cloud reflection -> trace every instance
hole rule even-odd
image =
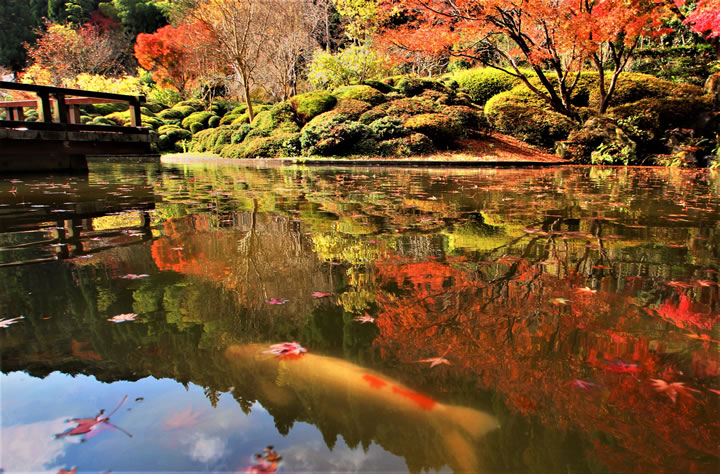
[[[20,472],[58,470],[51,464],[62,455],[68,444],[80,441],[71,439],[60,441],[55,439],[55,434],[66,430],[68,426],[63,417],[58,419],[0,428],[0,466],[7,472]]]

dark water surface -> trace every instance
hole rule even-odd
[[[705,171],[579,168],[457,171],[213,167],[209,165],[95,165],[87,178],[0,178],[0,393],[1,399],[0,466],[7,472],[71,469],[87,472],[163,471],[240,472],[269,444],[283,457],[280,472],[486,472],[491,473],[720,472],[720,175]],[[297,341],[308,352],[278,356],[267,352],[271,344]]]

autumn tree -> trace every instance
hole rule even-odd
[[[140,66],[152,72],[153,78],[158,84],[175,88],[182,94],[186,93],[187,88],[192,86],[213,67],[208,52],[212,50],[215,44],[211,34],[200,24],[193,24],[183,23],[175,27],[168,25],[163,27],[151,34],[140,33],[136,38],[135,55]]]
[[[257,71],[257,76],[264,89],[276,100],[285,100],[292,96],[297,94],[297,84],[304,64],[308,62],[316,45],[311,35],[317,19],[322,17],[318,6],[309,0],[277,2],[276,21],[267,32],[267,42],[261,54],[264,59]]]
[[[50,77],[46,79],[54,85],[60,85],[64,79],[71,79],[82,73],[95,74],[110,74],[116,72],[120,65],[119,59],[122,55],[122,38],[118,38],[109,31],[103,31],[96,26],[88,24],[75,28],[70,25],[63,25],[46,23],[45,32],[39,33],[39,38],[33,46],[28,46],[28,56],[32,63],[31,69],[41,69],[46,71]]]
[[[280,10],[281,0],[199,0],[197,6],[190,12],[190,17],[201,23],[217,39],[219,61],[224,61],[231,70],[243,91],[244,98],[248,107],[248,114],[251,120],[255,117],[250,92],[257,79],[257,70],[262,62],[270,33],[277,23],[276,13]]]
[[[541,97],[556,111],[573,118],[577,117],[570,99],[584,66],[592,65],[599,74],[598,86],[601,98],[599,112],[604,113],[615,88],[617,79],[637,47],[640,37],[662,34],[661,20],[668,8],[652,0],[485,0],[381,0],[381,13],[384,17],[383,39],[396,48],[410,52],[423,52],[433,55],[445,54],[473,59],[517,77],[534,93]],[[530,66],[532,73],[528,73],[522,66]]]

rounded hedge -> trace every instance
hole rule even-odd
[[[326,91],[319,90],[305,93],[293,97],[289,100],[291,105],[294,109],[298,120],[302,123],[306,123],[316,116],[333,108],[337,102],[337,98],[333,95]]]
[[[520,82],[517,78],[497,69],[491,68],[475,68],[466,70],[459,71],[452,77],[464,91],[469,95],[473,102],[480,104],[484,104],[492,97],[500,93],[511,89]]]
[[[427,113],[413,116],[409,118],[404,122],[404,126],[413,132],[421,133],[431,139],[434,145],[439,148],[444,148],[452,145],[455,140],[464,136],[465,132],[459,123],[447,115],[439,113]]]
[[[351,99],[364,101],[372,105],[378,105],[386,100],[385,95],[377,89],[368,85],[350,85],[344,86],[338,88],[333,91],[333,95],[341,99]]]
[[[182,120],[182,127],[190,130],[193,124],[199,124],[202,129],[206,128],[209,120],[213,115],[211,112],[205,111],[198,112],[194,112]]]

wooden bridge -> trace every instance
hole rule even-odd
[[[134,96],[0,81],[0,90],[20,91],[37,95],[35,100],[0,101],[0,112],[6,111],[5,120],[0,120],[0,173],[19,171],[87,171],[87,155],[142,155],[151,153],[152,138],[148,128],[142,127],[141,106],[145,101],[144,96]],[[122,102],[129,104],[131,126],[110,126],[80,123],[80,105]],[[37,121],[28,121],[25,112],[29,107],[37,110]]]

